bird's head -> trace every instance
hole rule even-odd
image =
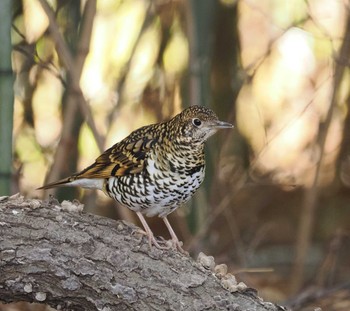
[[[219,120],[217,116],[211,109],[201,106],[192,106],[182,111],[172,119],[173,123],[177,129],[176,128],[176,132],[180,135],[176,136],[180,143],[187,144],[202,144],[211,136],[217,132],[217,130],[225,128],[231,128],[234,126],[232,124]]]

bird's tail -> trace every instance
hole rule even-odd
[[[64,179],[51,183],[45,185],[37,189],[37,190],[44,189],[48,189],[56,187],[60,187],[67,186],[76,187],[76,186],[88,189],[96,189],[103,190],[105,182],[105,179],[101,178],[81,178],[80,175],[76,174]]]
[[[66,186],[70,186],[70,184],[72,181],[73,180],[72,177],[67,177],[69,178],[62,179],[58,181],[54,182],[44,185],[43,186],[36,189],[36,190],[47,189],[58,187]]]

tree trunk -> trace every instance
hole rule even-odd
[[[209,269],[205,269],[203,265],[173,250],[165,251],[149,247],[146,238],[139,234],[136,227],[127,223],[80,212],[82,206],[78,203],[65,201],[60,205],[54,198],[47,201],[25,199],[19,195],[9,197],[0,197],[0,300],[6,303],[20,301],[37,302],[47,304],[59,310],[222,310],[286,310],[281,307],[261,300],[252,289],[233,292],[238,287],[227,286],[226,277],[219,278]]]

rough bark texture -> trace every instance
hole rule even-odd
[[[136,233],[136,227],[126,223],[76,211],[80,207],[70,203],[60,204],[56,201],[25,200],[22,196],[17,195],[12,197],[0,197],[0,300],[6,303],[20,301],[41,302],[60,310],[233,310],[284,310],[284,308],[263,301],[255,295],[254,291],[249,289],[243,292],[231,292],[222,286],[222,281],[211,272],[190,258],[172,250],[166,251],[155,249],[150,250],[145,238]]]

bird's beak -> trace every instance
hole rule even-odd
[[[221,129],[227,128],[231,128],[235,127],[231,124],[227,122],[216,120],[218,121],[214,121],[210,122],[209,126],[212,128]]]

